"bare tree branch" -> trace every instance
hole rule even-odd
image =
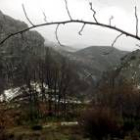
[[[83,24],[79,32],[78,31],[79,35],[82,35],[82,31],[83,31],[85,26],[87,25],[91,25],[98,26],[103,28],[107,28],[118,32],[120,33],[114,40],[111,45],[113,48],[114,46],[114,45],[117,41],[123,34],[127,36],[131,37],[138,40],[139,42],[140,40],[140,36],[138,34],[138,19],[137,12],[137,8],[135,5],[135,10],[136,26],[136,34],[133,34],[126,31],[115,26],[111,26],[112,23],[111,23],[114,17],[112,15],[109,20],[109,25],[102,23],[98,22],[96,18],[96,11],[93,9],[92,2],[89,2],[90,8],[90,9],[93,13],[93,17],[95,21],[94,22],[82,20],[76,20],[72,19],[72,17],[69,10],[68,5],[68,4],[67,0],[63,0],[65,1],[65,5],[67,13],[70,19],[68,20],[52,22],[47,22],[47,19],[45,13],[43,12],[44,17],[44,21],[47,23],[37,24],[35,26],[29,18],[26,12],[26,10],[24,6],[24,4],[22,4],[22,7],[26,18],[32,26],[30,27],[28,27],[22,30],[12,33],[7,36],[1,41],[0,40],[0,45],[1,45],[7,40],[13,36],[18,35],[16,34],[21,34],[32,29],[33,29],[44,26],[57,25],[56,28],[55,33],[56,39],[58,43],[60,46],[64,46],[60,41],[58,35],[58,29],[61,24],[65,24],[76,23]]]
[[[25,16],[29,23],[33,26],[35,26],[30,19],[27,14],[24,4],[22,4],[22,8]]]
[[[114,40],[112,44],[111,45],[113,48],[114,46],[114,45],[117,41],[123,34],[124,33],[120,33]]]
[[[61,24],[65,24],[76,23],[88,25],[92,25],[97,26],[104,28],[110,29],[121,33],[127,36],[131,37],[140,41],[140,37],[134,34],[128,32],[124,30],[117,27],[115,27],[102,23],[98,23],[89,21],[79,20],[67,20],[65,21],[49,22],[35,25],[30,27],[28,27],[22,30],[12,33],[7,36],[1,41],[0,40],[0,45],[1,45],[7,40],[13,36],[17,35],[18,34],[23,33],[32,29],[39,28],[37,27],[49,26]]]
[[[112,21],[114,17],[112,15],[109,20],[109,25],[111,26],[112,25]]]
[[[65,5],[67,13],[70,19],[71,20],[72,20],[72,16],[71,15],[68,7],[68,3],[67,0],[63,0],[65,1]]]
[[[91,1],[89,4],[90,5],[90,9],[93,13],[93,17],[96,23],[98,23],[97,19],[96,18],[96,12],[93,8],[92,3]]]
[[[60,24],[57,24],[55,32],[56,39],[59,45],[64,47],[63,43],[62,45],[61,43],[58,36],[58,31]]]
[[[47,22],[47,18],[45,12],[42,12],[44,17],[44,21]]]
[[[112,49],[109,51],[108,52],[104,52],[104,55],[107,55],[113,52],[114,50],[114,46],[117,41],[123,34],[124,33],[121,33],[117,36],[116,37],[112,43],[111,45]]]
[[[79,32],[77,33],[80,35],[82,35],[83,29],[84,31],[85,24],[83,24]]]
[[[136,36],[138,36],[138,20],[137,11],[137,7],[135,5],[135,12],[136,24]]]

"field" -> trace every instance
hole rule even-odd
[[[53,126],[46,128],[41,129],[43,130],[34,130],[30,127],[23,126],[21,127],[17,127],[10,129],[8,129],[8,134],[9,140],[88,140],[84,138],[83,137],[79,127],[77,126],[59,126],[53,125]]]

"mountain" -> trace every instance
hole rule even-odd
[[[95,86],[98,82],[100,79],[103,73],[104,72],[110,69],[113,69],[117,67],[118,64],[119,66],[120,60],[121,58],[128,53],[128,52],[117,50],[119,49],[109,47],[91,46],[92,47],[88,47],[75,52],[66,52],[60,53],[63,55],[68,58],[75,63],[76,67],[77,67],[77,71],[82,79],[89,81],[89,83]]]
[[[0,86],[1,89],[6,88],[8,88],[14,85],[15,86],[19,86],[17,85],[23,84],[23,71],[27,70],[27,65],[31,65],[31,60],[42,55],[42,51],[44,47],[44,39],[38,32],[34,31],[27,31],[27,32],[20,34],[18,34],[10,38],[4,42],[5,43],[0,46],[0,82],[6,87],[3,87],[3,88]],[[17,20],[14,19],[4,14],[0,11],[0,41],[2,40],[10,34],[16,32],[17,32],[28,27],[24,22]]]
[[[121,59],[121,63],[120,64],[116,70],[115,73],[116,71],[116,75],[115,79],[117,82],[118,80],[120,84],[124,82],[129,82],[135,85],[140,85],[140,50],[135,50],[137,51],[134,51],[128,54]]]
[[[8,97],[12,98],[20,93],[19,90],[20,89],[24,90],[22,92],[24,95],[26,91],[28,91],[29,87],[35,89],[35,88],[31,86],[31,83],[34,82],[36,87],[36,83],[42,84],[42,81],[52,89],[57,88],[61,88],[61,95],[64,90],[67,85],[67,89],[66,93],[75,96],[75,95],[80,98],[81,93],[85,92],[85,89],[88,88],[84,82],[79,78],[75,69],[69,60],[58,53],[59,52],[63,52],[64,48],[54,43],[49,41],[44,44],[44,39],[38,32],[34,31],[27,31],[27,32],[20,34],[15,35],[4,42],[4,44],[0,46],[0,95],[6,95],[2,93],[7,93]],[[10,34],[17,32],[28,27],[24,22],[14,19],[0,12],[0,41],[2,40]],[[76,51],[71,47],[65,47],[65,51],[70,52]],[[52,49],[45,47],[46,46],[52,46]],[[69,80],[63,83],[63,82],[66,78]],[[59,86],[61,87],[56,87],[56,85]],[[56,45],[58,46],[56,49]]]
[[[8,36],[9,34],[20,31],[21,30],[26,29],[28,27],[27,24],[19,20],[16,20],[12,18],[11,17],[4,14],[0,11],[0,40],[1,40]],[[22,42],[20,45],[21,45],[23,42],[23,45],[25,46],[28,44],[24,44],[25,43],[31,43],[29,42],[33,43],[33,45],[40,43],[40,45],[44,45],[44,41],[45,41],[43,37],[36,31],[27,31],[21,34],[20,33],[8,39],[4,44],[5,45],[9,45],[9,46],[13,44],[10,44],[13,40],[15,44],[17,41],[17,43]],[[17,45],[19,45],[18,43]]]
[[[56,43],[52,41],[47,40],[49,39],[45,39],[45,46],[47,47],[51,47],[55,50],[59,52],[64,52],[62,53],[69,52],[76,52],[78,50],[80,50],[75,47],[67,46],[62,46],[57,43]]]
[[[5,83],[6,88],[22,86],[26,80],[27,83],[28,78],[34,78],[33,72],[39,67],[40,69],[40,65],[37,67],[38,62],[44,60],[39,56],[44,56],[44,41],[46,46],[53,47],[53,51],[51,51],[53,60],[55,58],[58,64],[60,60],[67,60],[71,63],[71,68],[74,74],[78,74],[79,77],[77,81],[81,84],[74,83],[77,89],[78,86],[81,85],[80,88],[86,93],[81,93],[84,94],[91,93],[93,88],[97,85],[98,82],[101,78],[103,72],[113,68],[117,66],[120,62],[120,58],[124,56],[127,52],[120,51],[114,48],[108,47],[94,46],[88,47],[84,49],[78,50],[72,47],[65,46],[61,46],[56,43],[50,41],[46,41],[38,32],[34,31],[28,31],[24,33],[16,35],[9,39],[1,46],[0,55],[0,67],[3,67],[3,71],[1,73],[8,79],[0,79],[0,83]],[[0,12],[0,41],[8,35],[12,33],[28,27],[24,22],[14,19]],[[61,54],[64,57],[61,59]],[[78,81],[80,77],[81,81]],[[60,55],[58,55],[58,51],[59,53]],[[85,87],[87,87],[85,91]],[[52,64],[47,64],[50,65]]]

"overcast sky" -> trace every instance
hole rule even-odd
[[[70,12],[73,19],[93,20],[92,13],[90,9],[89,2],[93,1],[93,7],[97,13],[96,18],[97,16],[98,21],[109,24],[109,19],[112,15],[114,17],[112,23],[115,26],[127,31],[131,33],[135,33],[135,23],[134,8],[137,4],[139,18],[140,16],[140,0],[67,0]],[[65,20],[69,19],[65,8],[65,4],[64,0],[0,0],[0,9],[3,13],[8,15],[16,19],[22,20],[29,24],[24,15],[21,5],[22,3],[24,4],[29,17],[34,24],[44,23],[44,17],[42,12],[45,12],[48,22]],[[115,37],[120,33],[113,31],[104,28],[100,28],[95,26],[85,26],[82,37],[78,35],[78,31],[80,30],[81,24],[68,24],[70,25],[60,26],[59,31],[59,38],[63,44],[67,44],[71,46],[77,45],[83,47],[94,45],[110,45]],[[118,48],[125,50],[131,50],[136,49],[135,43],[139,43],[135,40],[124,36],[121,37],[115,45]],[[47,39],[51,41],[56,41],[54,31],[55,33],[55,26],[44,27],[37,29]],[[140,28],[140,22],[139,25]]]

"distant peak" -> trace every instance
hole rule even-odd
[[[0,14],[3,14],[1,10],[0,9]]]
[[[2,17],[4,16],[2,11],[0,9],[0,19],[4,18]]]

